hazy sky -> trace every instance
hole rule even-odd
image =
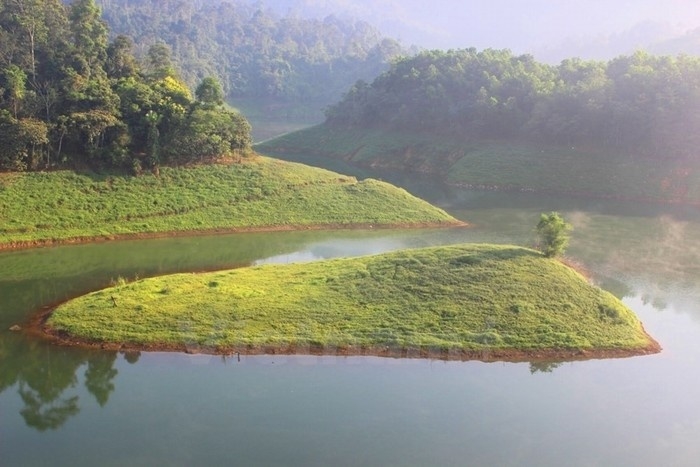
[[[519,53],[530,52],[541,55],[563,53],[558,51],[563,47],[580,48],[614,49],[610,41],[625,42],[617,48],[640,46],[646,41],[654,42],[676,36],[695,28],[700,28],[700,0],[267,0],[266,4],[273,5],[280,13],[295,12],[305,16],[312,15],[323,17],[329,14],[347,14],[363,19],[380,28],[386,35],[400,39],[405,46],[414,44],[427,48],[460,48],[473,46],[479,48],[509,48]]]

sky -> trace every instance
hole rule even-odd
[[[385,35],[398,39],[406,46],[417,45],[423,48],[508,48],[517,53],[532,53],[537,57],[551,62],[573,55],[589,55],[582,58],[607,58],[655,43],[675,38],[700,27],[700,0],[423,0],[268,0],[264,2],[281,13],[294,13],[304,16],[324,17],[330,14],[355,17],[367,21],[380,29]]]

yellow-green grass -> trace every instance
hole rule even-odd
[[[626,156],[600,150],[502,141],[484,141],[440,135],[379,130],[337,128],[326,125],[321,125],[279,137],[256,146],[259,151],[284,158],[286,154],[322,155],[332,159],[340,159],[358,166],[398,169],[440,175],[450,184],[479,188],[553,192],[588,196],[665,202],[700,203],[700,165],[692,160],[678,161]]]
[[[206,165],[186,168],[162,168],[158,176],[149,174],[136,177],[117,173],[78,173],[71,171],[0,174],[0,248],[84,239],[123,237],[175,232],[190,232],[223,230],[286,229],[317,227],[442,225],[454,225],[459,222],[443,211],[389,184],[374,180],[361,181],[332,172],[303,165],[256,156],[238,163]]]
[[[287,265],[272,265],[202,274],[179,274],[126,283],[69,301],[53,311],[45,325],[50,334],[74,341],[151,349],[191,350],[215,352],[252,351],[334,352],[392,354],[413,350],[423,355],[439,355],[458,358],[540,358],[586,356],[624,356],[658,351],[658,345],[646,334],[636,315],[612,295],[592,285],[574,270],[533,250],[513,246],[461,245],[410,250],[366,257]]]

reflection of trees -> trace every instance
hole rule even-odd
[[[124,358],[128,363],[133,364],[137,362],[139,360],[141,353],[140,351],[127,351],[125,352],[124,353]]]
[[[5,369],[6,363],[12,360],[12,356],[10,353],[10,340],[8,335],[8,338],[0,338],[0,394],[17,382],[16,373]]]
[[[543,373],[550,373],[560,366],[564,362],[540,361],[535,362],[530,362],[530,373],[533,374],[540,372]]]
[[[88,368],[85,373],[85,386],[90,393],[94,396],[99,405],[103,407],[107,402],[110,394],[115,388],[112,380],[116,375],[118,371],[112,367],[117,355],[114,351],[109,353],[98,353],[88,361]]]
[[[641,296],[642,303],[645,305],[651,305],[654,309],[658,311],[662,311],[666,309],[668,305],[665,298],[658,296],[653,296],[648,293],[646,293]]]
[[[26,406],[20,412],[27,425],[40,431],[58,428],[64,424],[66,420],[80,411],[78,404],[78,396],[48,400],[44,399],[40,394],[27,387],[24,383],[20,383],[19,393]]]
[[[20,412],[27,425],[40,431],[57,429],[69,419],[80,412],[79,395],[70,394],[70,389],[76,389],[78,385],[78,372],[82,366],[87,366],[84,375],[84,386],[102,407],[106,404],[111,393],[115,388],[113,380],[117,373],[113,366],[117,356],[116,352],[102,352],[54,347],[41,342],[21,338],[3,342],[0,352],[0,392],[17,384],[19,394],[24,404]]]
[[[634,290],[626,283],[611,277],[599,277],[598,279],[599,285],[601,288],[613,294],[617,298],[621,300],[626,297],[634,296]]]

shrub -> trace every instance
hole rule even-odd
[[[572,226],[568,223],[556,212],[552,212],[548,214],[542,214],[536,228],[538,239],[538,248],[548,257],[555,257],[563,254],[569,242],[569,236]]]

